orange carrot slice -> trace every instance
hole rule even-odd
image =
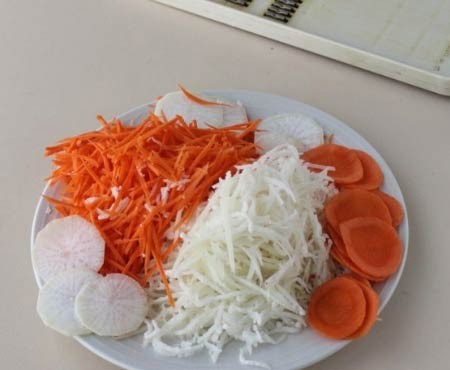
[[[369,280],[358,275],[354,273],[351,273],[349,276],[354,279],[356,280],[363,285],[369,288],[372,288],[372,286]]]
[[[218,102],[205,100],[193,94],[180,85],[178,85],[179,89],[183,94],[186,98],[196,103],[201,105],[216,106],[228,106],[228,104],[224,103],[220,103]]]
[[[372,276],[366,273],[353,263],[348,256],[346,252],[343,253],[342,251],[338,249],[333,246],[330,250],[330,254],[333,259],[348,270],[351,271],[354,275],[358,276],[362,279],[364,279],[375,282],[385,281],[386,277]]]
[[[386,193],[379,190],[375,190],[374,193],[381,198],[381,199],[385,204],[387,207],[390,213],[392,220],[392,225],[396,228],[401,224],[404,216],[404,212],[402,206],[398,201],[398,200]]]
[[[335,339],[343,339],[354,333],[363,323],[366,313],[366,301],[361,286],[355,281],[351,279],[341,277],[337,277],[324,283],[313,292],[308,307],[308,321],[312,328],[316,330],[321,334],[327,337]]]
[[[366,312],[364,320],[361,326],[353,333],[345,339],[357,339],[362,337],[366,335],[371,329],[375,323],[378,314],[379,304],[379,297],[375,290],[370,285],[368,286],[360,281],[359,282],[363,292],[365,298],[366,304]]]
[[[381,276],[372,276],[368,274],[363,271],[357,266],[350,259],[347,254],[344,243],[340,235],[330,227],[327,224],[326,231],[332,241],[332,246],[330,250],[330,254],[333,259],[342,266],[351,271],[351,274],[347,275],[357,278],[362,281],[366,282],[370,285],[368,281],[372,281],[377,282],[385,280],[385,277]]]
[[[366,286],[367,287],[372,288],[372,287],[368,279],[362,277],[356,274],[352,273],[348,273],[340,276],[345,277],[356,280],[357,282],[362,284]]]
[[[361,286],[366,302],[366,314],[362,325],[352,334],[344,339],[356,339],[365,336],[370,330],[374,324],[376,320],[378,312],[379,304],[379,297],[376,291],[372,287],[368,280],[362,278],[356,275],[352,274],[340,275],[342,277],[355,280]]]
[[[350,260],[361,270],[371,276],[387,277],[396,271],[401,263],[402,253],[402,246],[401,241],[395,229],[389,224],[375,217],[358,217],[345,221],[340,224],[340,230],[347,254]]]
[[[390,224],[392,223],[391,217],[388,208],[378,196],[369,191],[358,189],[348,189],[339,193],[330,200],[325,207],[325,217],[327,221],[335,231],[339,232],[339,224],[347,220],[357,217],[376,217]]]
[[[345,247],[342,240],[341,236],[331,227],[328,226],[325,228],[326,232],[330,237],[333,243],[333,248],[334,248],[345,254]]]
[[[301,158],[306,162],[313,164],[324,166],[334,167],[334,170],[329,171],[329,176],[333,178],[336,184],[350,184],[358,181],[363,178],[363,167],[360,160],[356,154],[351,150],[342,146],[334,144],[323,144],[312,149],[302,154]],[[313,168],[312,167],[311,171],[319,171]]]
[[[367,190],[372,190],[376,189],[381,186],[384,178],[383,173],[377,162],[368,154],[366,152],[358,150],[353,150],[360,160],[362,164],[363,170],[363,176],[360,180],[350,184],[344,186],[347,188],[355,188]]]

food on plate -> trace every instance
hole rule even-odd
[[[372,287],[371,283],[366,279],[357,275],[353,273],[348,273],[350,274],[344,274],[340,276],[351,278],[356,280],[363,285],[370,288]]]
[[[235,166],[250,162],[257,156],[254,144],[246,139],[257,127],[259,121],[254,121],[222,128],[199,129],[195,123],[187,124],[180,116],[166,123],[151,113],[136,127],[125,126],[118,120],[108,123],[99,117],[104,128],[66,139],[54,146],[47,148],[46,154],[54,157],[53,161],[56,166],[49,178],[52,184],[59,183],[63,188],[61,199],[47,198],[62,216],[78,215],[90,221],[98,230],[106,242],[105,260],[101,273],[119,272],[129,275],[144,285],[156,270],[163,276],[167,293],[172,301],[169,287],[162,264],[179,244],[178,234],[189,221],[196,215],[197,209],[207,198],[213,184]]]
[[[156,102],[155,113],[156,115],[164,118],[169,121],[180,115],[188,122],[196,120],[200,128],[201,127],[205,127],[209,124],[213,126],[223,126],[223,106],[219,105],[215,103],[210,105],[204,104],[200,104],[187,98],[182,92],[173,92],[164,96]]]
[[[344,339],[356,339],[360,338],[364,336],[368,333],[375,323],[377,318],[379,306],[379,297],[377,293],[366,279],[362,279],[352,276],[357,280],[361,287],[365,298],[366,304],[366,310],[365,317],[361,326],[353,333]]]
[[[147,296],[144,290],[136,281],[124,274],[112,273],[100,279],[93,280],[84,286],[75,298],[75,310],[76,316],[83,325],[97,335],[106,336],[120,336],[135,331],[143,322],[147,314],[148,308]]]
[[[105,243],[98,230],[95,226],[80,216],[74,215],[75,216],[55,219],[50,222],[38,233],[32,253],[33,263],[35,269],[39,277],[46,281],[52,276],[57,273],[71,269],[84,268],[94,271],[98,271],[104,263]]]
[[[102,276],[93,271],[85,269],[73,269],[60,272],[54,275],[50,278],[39,292],[37,303],[37,311],[41,319],[46,325],[64,335],[68,336],[89,334],[91,331],[84,326],[76,317],[74,304],[75,298],[84,285],[90,282],[98,280]]]
[[[375,190],[374,193],[381,198],[382,201],[384,202],[388,209],[390,213],[392,221],[392,225],[396,228],[399,227],[402,221],[404,216],[404,212],[402,207],[400,203],[395,198],[384,192],[379,190]]]
[[[223,119],[223,123],[222,127],[224,126],[236,124],[246,122],[248,121],[246,109],[244,107],[239,101],[232,103],[228,102],[223,106],[224,114]]]
[[[330,236],[332,243],[330,250],[330,256],[343,267],[350,271],[354,273],[355,276],[358,276],[366,280],[369,280],[375,282],[385,280],[381,277],[372,276],[364,271],[354,264],[352,260],[349,258],[345,249],[344,243],[340,235],[327,225],[326,230],[327,234]]]
[[[300,153],[320,145],[324,143],[324,132],[321,126],[312,118],[299,113],[286,113],[268,117],[262,120],[259,126],[259,130],[255,133],[255,142],[263,153],[268,151],[281,144],[290,144],[297,148]]]
[[[357,281],[343,277],[338,277],[325,283],[313,292],[308,308],[308,321],[311,326],[322,334],[333,339],[343,339],[351,335],[358,330],[363,323],[366,312],[366,300],[360,284]]]
[[[383,174],[381,169],[377,163],[370,155],[363,151],[359,150],[353,150],[360,160],[363,167],[363,176],[360,180],[350,184],[345,185],[345,187],[350,188],[355,188],[368,190],[372,190],[376,189],[380,187],[383,181]]]
[[[329,168],[330,175],[334,180],[337,185],[349,184],[357,182],[363,178],[363,167],[361,161],[356,153],[350,149],[340,145],[329,143],[331,144],[324,144],[313,148],[302,154],[301,158],[305,161],[312,164],[311,170],[316,171],[322,170],[326,167]]]
[[[222,103],[215,100],[205,99],[204,99],[197,95],[195,95],[183,87],[179,85],[179,92],[188,100],[189,100],[194,103],[201,105],[210,106],[223,106],[227,104],[223,103]]]
[[[232,339],[243,341],[241,359],[261,343],[271,343],[278,340],[284,333],[294,332],[305,326],[305,315],[310,292],[332,276],[332,267],[329,263],[327,245],[318,217],[327,199],[335,193],[335,189],[326,173],[312,173],[298,158],[298,151],[292,145],[281,145],[268,152],[253,163],[241,166],[233,176],[230,172],[214,186],[214,192],[183,238],[183,242],[169,267],[168,275],[175,300],[175,307],[170,306],[162,288],[161,282],[151,281],[149,287],[151,302],[156,303],[155,312],[149,321],[145,339],[159,354],[185,356],[206,348],[214,361],[224,345]]]
[[[355,274],[372,281],[383,281],[396,271],[400,265],[402,257],[402,245],[397,233],[393,226],[398,222],[394,223],[391,214],[400,219],[403,211],[399,203],[394,199],[394,208],[391,212],[377,192],[358,189],[345,189],[332,198],[325,206],[325,219],[327,224],[325,228],[333,243],[329,253],[337,262]]]
[[[401,241],[396,231],[391,224],[374,217],[357,217],[340,223],[339,227],[346,253],[356,266],[369,275],[373,276],[386,278],[397,270],[401,262],[402,252],[402,248]]]
[[[235,102],[231,102],[209,97],[209,100],[202,99],[188,91],[186,89],[179,85],[179,89],[182,94],[188,99],[192,102],[202,105],[215,106],[221,106],[223,109],[223,120],[221,126],[227,126],[242,123],[248,121],[246,110],[244,107],[239,101]],[[194,116],[192,120],[197,120]],[[210,123],[206,122],[206,124],[211,125]]]
[[[340,192],[328,202],[325,208],[325,214],[326,220],[333,229],[339,233],[339,225],[343,222],[350,219],[358,217],[376,217],[388,223],[392,222],[390,214],[388,209],[384,202],[376,195],[369,191],[357,189],[353,189],[349,190],[344,190]]]
[[[38,233],[32,253],[36,273],[47,282],[39,293],[38,313],[47,325],[66,335],[79,335],[92,332],[102,336],[123,337],[144,330],[144,343],[164,356],[188,356],[205,349],[215,363],[228,341],[241,341],[240,363],[264,367],[268,365],[247,358],[261,343],[278,343],[288,334],[298,332],[308,325],[326,337],[336,339],[355,339],[367,335],[378,315],[379,298],[371,283],[385,280],[399,268],[403,254],[402,244],[395,229],[403,220],[403,207],[395,198],[381,191],[383,173],[373,157],[362,151],[323,141],[327,135],[314,119],[297,113],[282,114],[250,122],[241,103],[224,101],[210,96],[198,96],[181,87],[179,91],[160,97],[153,111],[136,126],[128,126],[115,119],[108,123],[100,116],[101,129],[65,139],[46,149],[46,156],[52,156],[55,167],[48,179],[51,186],[59,186],[55,197],[43,196],[61,218],[50,222]]]
[[[326,282],[314,291],[311,297],[308,308],[308,321],[311,326],[321,334],[329,338],[336,339],[356,339],[366,335],[375,322],[378,313],[379,299],[377,294],[373,289],[368,282],[350,275],[342,275]]]
[[[156,104],[154,113],[158,116],[164,117],[169,121],[173,119],[177,116],[182,116],[186,122],[191,122],[195,120],[200,128],[206,128],[211,126],[220,127],[247,122],[247,116],[245,108],[238,102],[226,102],[210,97],[200,97],[191,93],[184,88],[180,86],[180,91],[169,93],[159,99]]]

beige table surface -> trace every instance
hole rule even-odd
[[[1,252],[0,261],[0,369],[88,369],[103,370],[116,368],[83,348],[76,342],[45,328],[35,313],[37,290],[32,273],[29,254],[29,236],[33,212],[50,165],[42,156],[44,146],[60,138],[96,127],[95,114],[100,113],[110,117],[173,89],[180,82],[194,89],[232,88],[265,91],[294,98],[317,107],[341,119],[368,139],[383,155],[397,177],[405,195],[410,217],[410,250],[404,275],[394,296],[382,315],[382,320],[366,338],[351,344],[335,355],[310,368],[316,370],[332,369],[385,370],[448,369],[450,361],[450,267],[450,100],[327,59],[143,0],[40,0],[4,1],[0,2],[0,182],[1,186],[0,207]]]

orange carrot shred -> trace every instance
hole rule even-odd
[[[193,94],[180,85],[178,85],[179,89],[184,95],[185,97],[194,102],[202,105],[217,106],[227,106],[229,105],[225,103],[221,103],[213,101],[204,100]]]
[[[61,184],[62,191],[58,199],[45,197],[61,215],[80,215],[94,224],[106,241],[105,264],[101,269],[102,273],[124,272],[144,286],[153,273],[159,272],[165,287],[170,304],[174,303],[163,265],[181,243],[180,238],[168,239],[166,233],[169,228],[177,234],[182,226],[191,220],[200,204],[206,200],[213,184],[228,171],[234,172],[236,165],[250,162],[258,156],[254,143],[245,140],[242,134],[253,134],[259,122],[255,121],[222,128],[199,129],[195,123],[187,123],[180,117],[167,121],[151,114],[135,127],[123,125],[118,119],[107,122],[102,116],[97,117],[102,129],[62,140],[58,144],[46,148],[45,155],[52,157],[55,167],[49,178],[50,184]]]

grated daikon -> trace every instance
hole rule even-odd
[[[150,281],[149,293],[152,305],[148,318],[144,342],[152,346],[157,353],[169,356],[188,356],[206,348],[212,361],[216,361],[226,343],[233,339],[243,342],[239,357],[242,363],[266,367],[266,364],[246,359],[260,343],[278,343],[289,333],[297,332],[306,325],[305,318],[307,303],[313,289],[331,277],[332,267],[328,258],[329,242],[323,232],[319,218],[326,200],[336,192],[326,168],[319,173],[310,172],[306,164],[299,160],[298,150],[290,145],[279,145],[251,164],[240,166],[235,175],[228,174],[215,185],[213,193],[186,234],[182,234],[183,243],[165,267],[176,304],[175,309],[169,305],[159,274]]]

